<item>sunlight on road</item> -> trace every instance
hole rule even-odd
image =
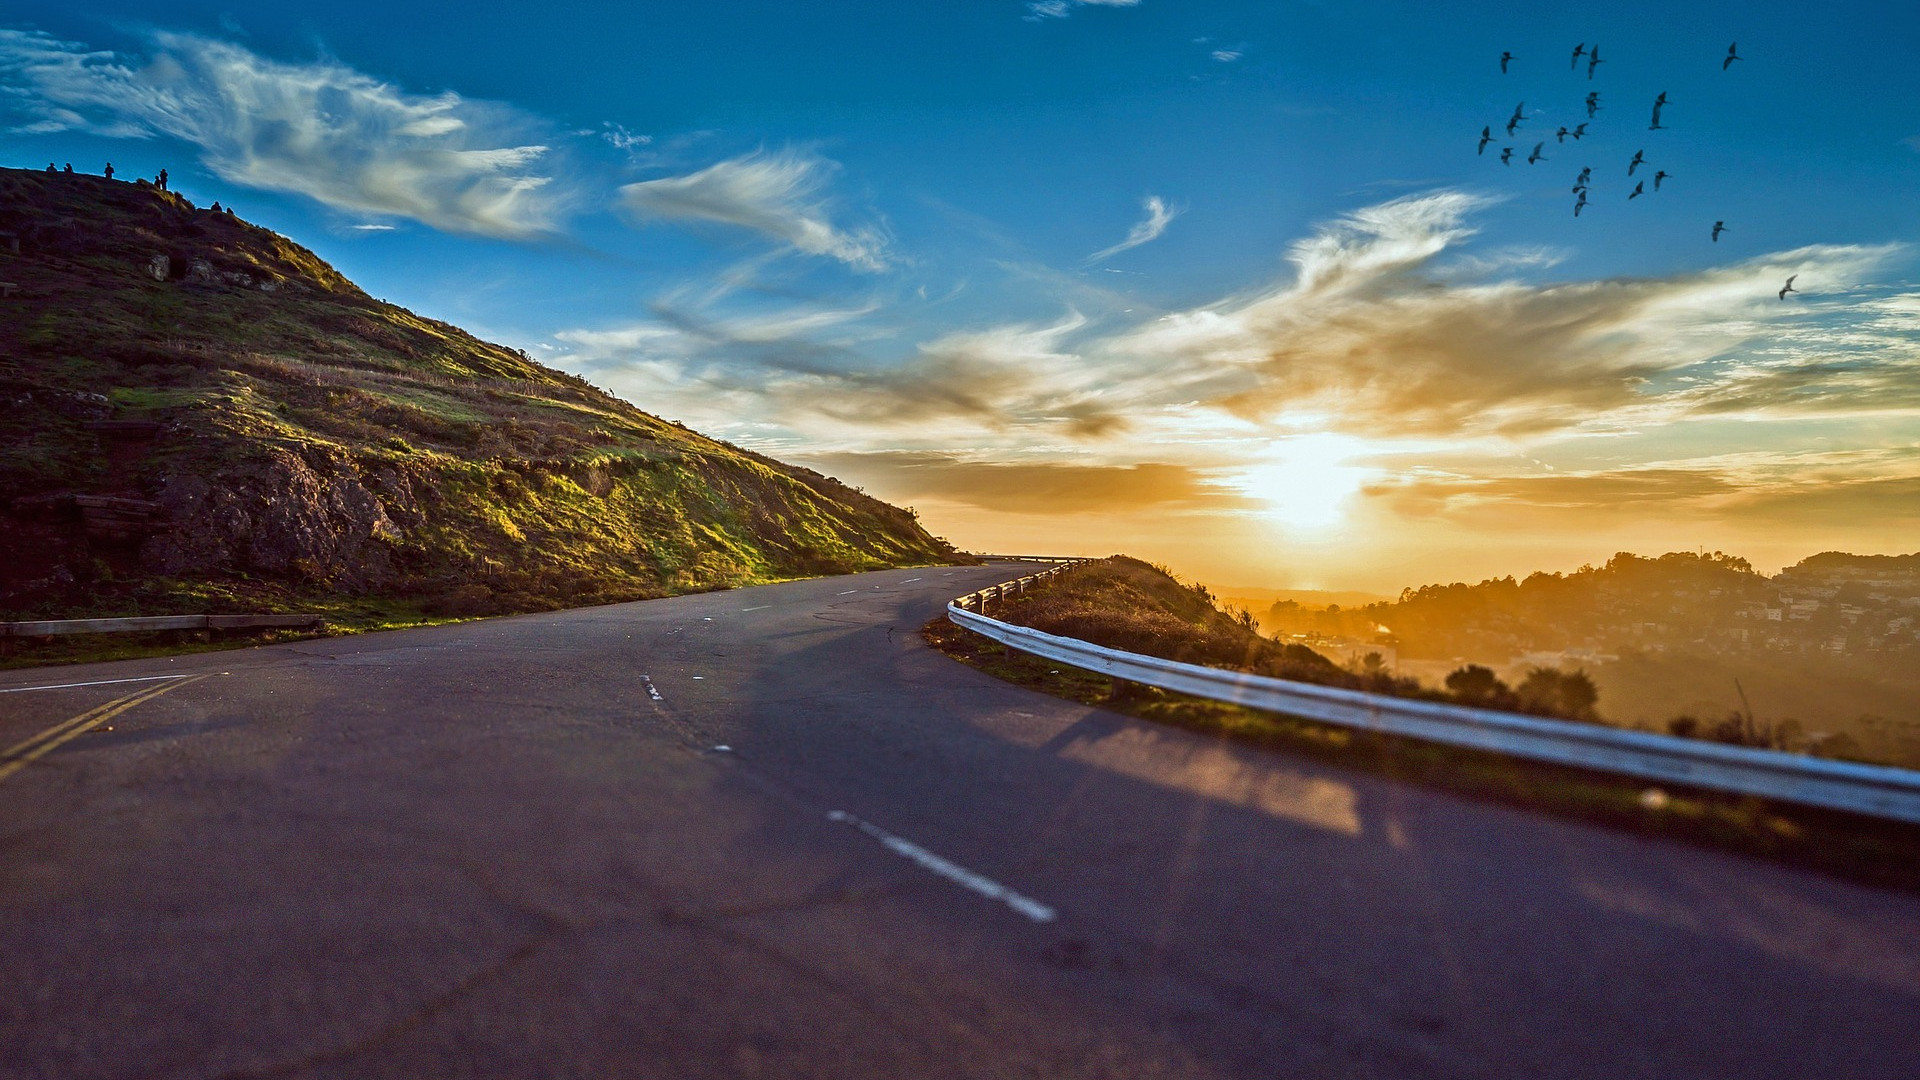
[[[1355,789],[1335,780],[1286,772],[1267,761],[1247,762],[1240,753],[1213,745],[1193,745],[1189,737],[1170,736],[1130,727],[1103,738],[1070,741],[1059,753],[1064,758],[1167,788],[1179,790],[1352,837],[1359,836],[1362,830]]]

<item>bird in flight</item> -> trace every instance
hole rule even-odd
[[[1784,301],[1786,295],[1790,292],[1801,292],[1793,287],[1793,283],[1797,278],[1797,273],[1789,277],[1782,289],[1778,293],[1779,299]]]
[[[1723,71],[1727,70],[1734,61],[1743,59],[1737,55],[1737,42],[1730,44],[1726,57],[1723,60]]]
[[[1503,148],[1500,159],[1503,164],[1510,165],[1513,152],[1513,148],[1509,146]]]
[[[1490,125],[1483,127],[1478,146],[1477,153],[1483,154],[1486,146],[1493,141],[1490,132]]]
[[[1556,141],[1560,143],[1564,143],[1565,139],[1570,133],[1569,129],[1565,125],[1561,125],[1556,132]]]
[[[1537,143],[1531,154],[1527,157],[1527,163],[1531,165],[1543,160],[1547,160],[1541,152],[1544,146],[1544,140]]]
[[[1582,138],[1586,132],[1587,123],[1583,122],[1572,129],[1569,133],[1574,139],[1578,140]]]
[[[1600,107],[1599,102],[1599,92],[1595,91],[1588,94],[1585,100],[1589,118],[1592,119]]]
[[[1589,52],[1588,71],[1590,80],[1593,79],[1595,69],[1599,63],[1603,62],[1599,55],[1597,43]]]
[[[1577,191],[1577,200],[1574,209],[1574,216],[1580,216],[1581,211],[1588,202],[1588,198],[1586,189],[1582,188]]]
[[[1723,220],[1717,220],[1714,225],[1712,231],[1712,241],[1717,242],[1721,234],[1726,228]]]
[[[1500,60],[1501,71],[1504,74],[1508,73],[1508,66],[1510,61],[1516,57],[1509,51],[1503,51]]]
[[[1576,70],[1580,59],[1586,51],[1584,42],[1576,45],[1575,49],[1573,50],[1570,70]]]
[[[1671,174],[1663,170],[1657,171],[1654,177],[1654,187],[1655,193],[1659,191],[1665,178],[1669,178]]]
[[[1662,109],[1668,102],[1667,94],[1663,90],[1657,98],[1652,107],[1652,119],[1649,130],[1663,130],[1660,122]]]
[[[1576,186],[1572,189],[1576,192],[1580,192],[1585,190],[1589,183],[1592,170],[1590,166],[1582,169],[1576,181]]]
[[[1645,181],[1638,181],[1634,189],[1629,196],[1629,200],[1636,198],[1644,193]]]
[[[1644,150],[1638,150],[1630,162],[1628,172],[1629,177],[1633,176],[1637,167],[1645,163],[1644,154]]]
[[[1520,102],[1516,107],[1506,126],[1506,132],[1511,137],[1516,129],[1520,124],[1523,118],[1524,106],[1524,102]]]

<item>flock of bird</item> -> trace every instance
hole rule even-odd
[[[1577,142],[1586,136],[1589,123],[1595,121],[1602,108],[1600,91],[1586,93],[1584,104],[1587,119],[1573,127],[1559,125],[1552,138],[1557,145],[1563,145],[1570,138]],[[1588,81],[1592,81],[1602,60],[1598,43],[1590,46],[1581,41],[1572,51],[1570,70],[1577,72],[1584,57]],[[1575,198],[1573,213],[1578,218],[1590,202],[1592,166],[1582,168],[1571,190]],[[1631,201],[1647,194],[1647,181],[1637,176],[1638,170],[1648,164],[1644,149],[1636,150],[1626,168],[1627,177],[1636,181],[1626,200]],[[1668,92],[1661,91],[1652,103],[1649,131],[1670,130],[1662,123],[1663,111],[1670,103]],[[1503,126],[1508,139],[1512,139],[1526,119],[1526,104],[1521,101]],[[1545,151],[1547,140],[1541,138],[1523,160],[1530,166],[1549,159]],[[1483,157],[1489,145],[1497,140],[1490,124],[1482,127],[1476,152]],[[1652,192],[1657,193],[1674,174],[1657,167],[1652,175]],[[1730,44],[1722,62],[1722,72],[1727,71],[1734,62],[1741,60],[1735,43]],[[1499,58],[1501,74],[1509,74],[1511,64],[1519,58],[1510,51],[1503,51]],[[1512,166],[1516,147],[1508,144],[1500,149],[1499,159],[1503,165]],[[1717,242],[1727,228],[1724,220],[1715,220],[1710,233],[1711,242]],[[1782,301],[1789,292],[1798,292],[1791,276],[1778,294]]]

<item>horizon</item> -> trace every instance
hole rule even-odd
[[[915,507],[928,529],[969,550],[1089,554],[1087,536],[1216,589],[1374,593],[1601,564],[1616,552],[1726,551],[1770,575],[1818,552],[1909,555],[1920,518],[1920,203],[1920,76],[1877,42],[1914,39],[1920,16],[1864,5],[1810,26],[1786,3],[1690,9],[1682,25],[1650,3],[1597,15],[1545,14],[1515,34],[1496,11],[1445,14],[1385,2],[1338,10],[1138,0],[1061,0],[906,14],[882,6],[576,9],[537,19],[430,3],[237,17],[216,5],[91,5],[84,15],[36,2],[0,26],[11,160],[146,177],[161,169],[197,204],[218,201],[314,250],[369,292],[583,376],[649,411]],[[1629,199],[1628,156],[1639,149],[1665,182]],[[1573,43],[1607,46],[1599,70],[1567,66]],[[1500,133],[1520,101],[1518,134],[1475,152],[1481,127]],[[1593,202],[1574,217],[1574,173],[1589,165]],[[1584,139],[1555,136],[1603,94]],[[1646,112],[1670,93],[1657,131]]]

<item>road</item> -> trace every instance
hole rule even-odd
[[[0,1077],[359,1077],[1912,1077],[1920,1074],[1920,900],[1761,862],[1526,813],[1142,723],[1008,686],[931,652],[916,634],[947,598],[1015,575],[994,566],[896,571],[199,656],[0,673],[0,749],[26,743],[0,775]]]

